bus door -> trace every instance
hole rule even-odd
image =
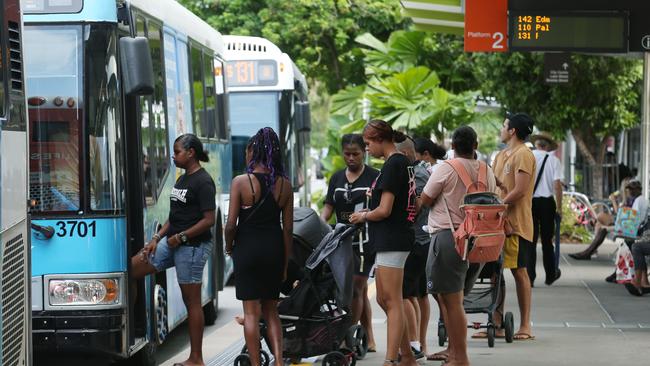
[[[26,130],[27,130],[24,100],[22,58],[22,32],[19,0],[5,0],[0,5],[2,12],[0,16],[0,209],[0,299],[2,303],[0,314],[0,365],[8,366],[19,365],[31,366],[30,331],[30,300],[29,271],[30,241],[28,229],[29,221],[27,209],[28,190],[27,181],[27,158],[28,152]]]

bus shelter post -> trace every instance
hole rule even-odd
[[[641,144],[642,148],[641,161],[641,166],[639,172],[639,177],[642,183],[643,189],[643,194],[646,199],[650,199],[650,191],[648,186],[650,185],[649,177],[650,163],[650,52],[644,52],[644,73],[643,86],[642,109],[643,113],[641,131]]]

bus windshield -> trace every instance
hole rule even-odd
[[[271,127],[279,134],[279,92],[229,92],[229,114],[231,126],[233,166],[233,175],[242,174],[245,170],[245,151],[246,145],[250,137],[254,135],[260,128],[267,127]]]
[[[119,95],[117,87],[116,28],[105,24],[85,25],[66,24],[62,25],[26,25],[24,38],[30,129],[30,197],[37,201],[34,211],[42,213],[93,211],[112,212],[120,210],[123,204],[123,172],[120,124]]]

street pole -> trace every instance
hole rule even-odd
[[[650,184],[649,175],[650,171],[650,52],[644,52],[644,69],[643,92],[642,107],[643,113],[643,117],[641,129],[641,145],[642,149],[641,160],[641,165],[639,171],[639,177],[642,183],[643,189],[643,195],[646,199],[650,198],[650,190],[648,189]]]

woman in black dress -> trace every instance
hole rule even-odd
[[[386,358],[383,366],[399,365],[404,366],[417,366],[406,334],[404,310],[402,298],[402,288],[405,262],[414,244],[413,224],[416,212],[416,192],[414,172],[407,157],[397,151],[395,143],[404,141],[406,137],[403,133],[393,130],[389,124],[381,120],[372,120],[365,126],[363,135],[367,151],[375,158],[384,158],[385,162],[378,177],[371,188],[370,211],[356,212],[350,215],[350,222],[356,224],[368,222],[369,234],[377,252],[375,261],[376,269],[377,301],[387,315],[388,333]],[[401,361],[398,361],[398,350],[401,350]]]
[[[259,321],[261,316],[265,319],[273,353],[276,360],[282,360],[282,333],[277,306],[281,286],[287,271],[288,255],[291,251],[293,222],[293,189],[285,174],[280,152],[280,143],[277,135],[270,127],[261,129],[249,141],[246,152],[246,157],[248,164],[247,173],[234,178],[231,187],[228,222],[225,229],[226,253],[233,256],[236,298],[243,301],[245,338],[251,360],[253,366],[260,366],[260,344]]]

